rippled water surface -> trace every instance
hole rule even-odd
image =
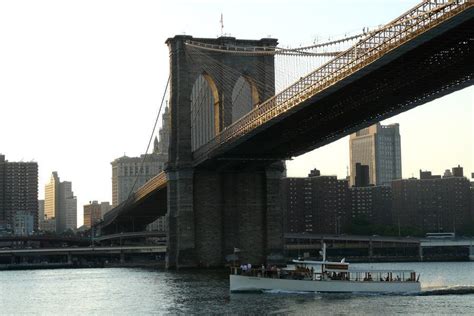
[[[456,262],[454,263],[409,263],[353,264],[359,268],[368,267],[376,269],[413,269],[421,273],[423,293],[419,295],[376,295],[330,294],[269,293],[259,294],[230,294],[228,290],[228,277],[225,271],[201,271],[171,272],[155,270],[116,268],[105,269],[32,270],[28,271],[0,271],[0,315],[16,314],[93,315],[193,314],[349,314],[353,315],[375,314],[379,315],[396,314],[474,314],[474,262]]]

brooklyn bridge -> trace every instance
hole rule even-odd
[[[223,265],[226,256],[238,248],[240,260],[259,264],[283,255],[283,214],[280,204],[280,180],[285,174],[285,160],[325,145],[360,129],[445,95],[472,85],[474,66],[474,2],[470,0],[432,0],[423,2],[389,23],[362,34],[305,47],[293,48],[279,48],[277,39],[244,40],[231,37],[201,38],[179,35],[168,39],[170,70],[168,85],[171,125],[168,161],[165,170],[136,191],[129,199],[108,213],[96,229],[102,235],[143,231],[147,225],[166,214],[168,219],[167,264],[169,268]],[[306,75],[290,76],[295,63],[284,62],[291,59],[303,60]],[[287,80],[286,84],[277,83],[275,77],[280,71]]]

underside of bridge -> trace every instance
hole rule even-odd
[[[147,225],[155,221],[158,217],[166,215],[167,209],[167,191],[166,186],[159,189],[152,191],[148,194],[140,199],[133,201],[125,202],[105,214],[104,221],[96,227],[100,230],[100,234],[103,235],[115,234],[123,232],[136,232],[145,231]]]
[[[215,73],[205,67],[205,61],[186,53],[186,42],[193,37],[179,36],[169,39],[171,77],[170,88],[171,135],[167,171],[167,185],[150,193],[106,218],[107,230],[113,232],[141,230],[160,214],[168,212],[169,226],[167,257],[168,268],[223,265],[227,255],[232,254],[237,247],[239,259],[254,264],[263,263],[272,255],[283,251],[282,214],[279,201],[279,179],[285,174],[282,160],[308,152],[374,123],[473,84],[474,61],[474,7],[470,8],[459,14],[421,33],[323,90],[247,133],[207,152],[198,159],[192,149],[191,96],[196,78],[204,73],[208,76],[222,79],[217,80],[214,113],[222,116],[223,120],[214,120],[216,132],[222,132],[226,125],[226,109],[232,108],[227,97],[233,86],[220,86],[219,82],[234,82],[238,79],[224,72]],[[274,95],[274,70],[273,57],[237,57],[216,53],[212,57],[222,63],[236,68],[250,77],[264,78],[268,90],[260,91],[260,99],[266,99]],[[197,39],[208,43],[257,46],[276,45],[276,40],[242,41],[231,38]],[[258,62],[265,65],[264,70],[270,77],[250,66]]]
[[[300,155],[334,141],[360,129],[445,95],[473,84],[474,62],[474,7],[452,19],[422,34],[387,54],[287,112],[279,116],[226,146],[222,146],[210,154],[207,160],[201,163],[208,166],[223,165],[242,165],[242,162],[265,161],[271,162]]]

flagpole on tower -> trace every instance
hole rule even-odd
[[[221,13],[220,23],[221,29],[221,36],[224,36],[224,31],[223,33],[224,25],[223,18],[223,14]]]

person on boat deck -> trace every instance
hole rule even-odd
[[[261,268],[262,277],[265,277],[265,267],[262,263]]]

